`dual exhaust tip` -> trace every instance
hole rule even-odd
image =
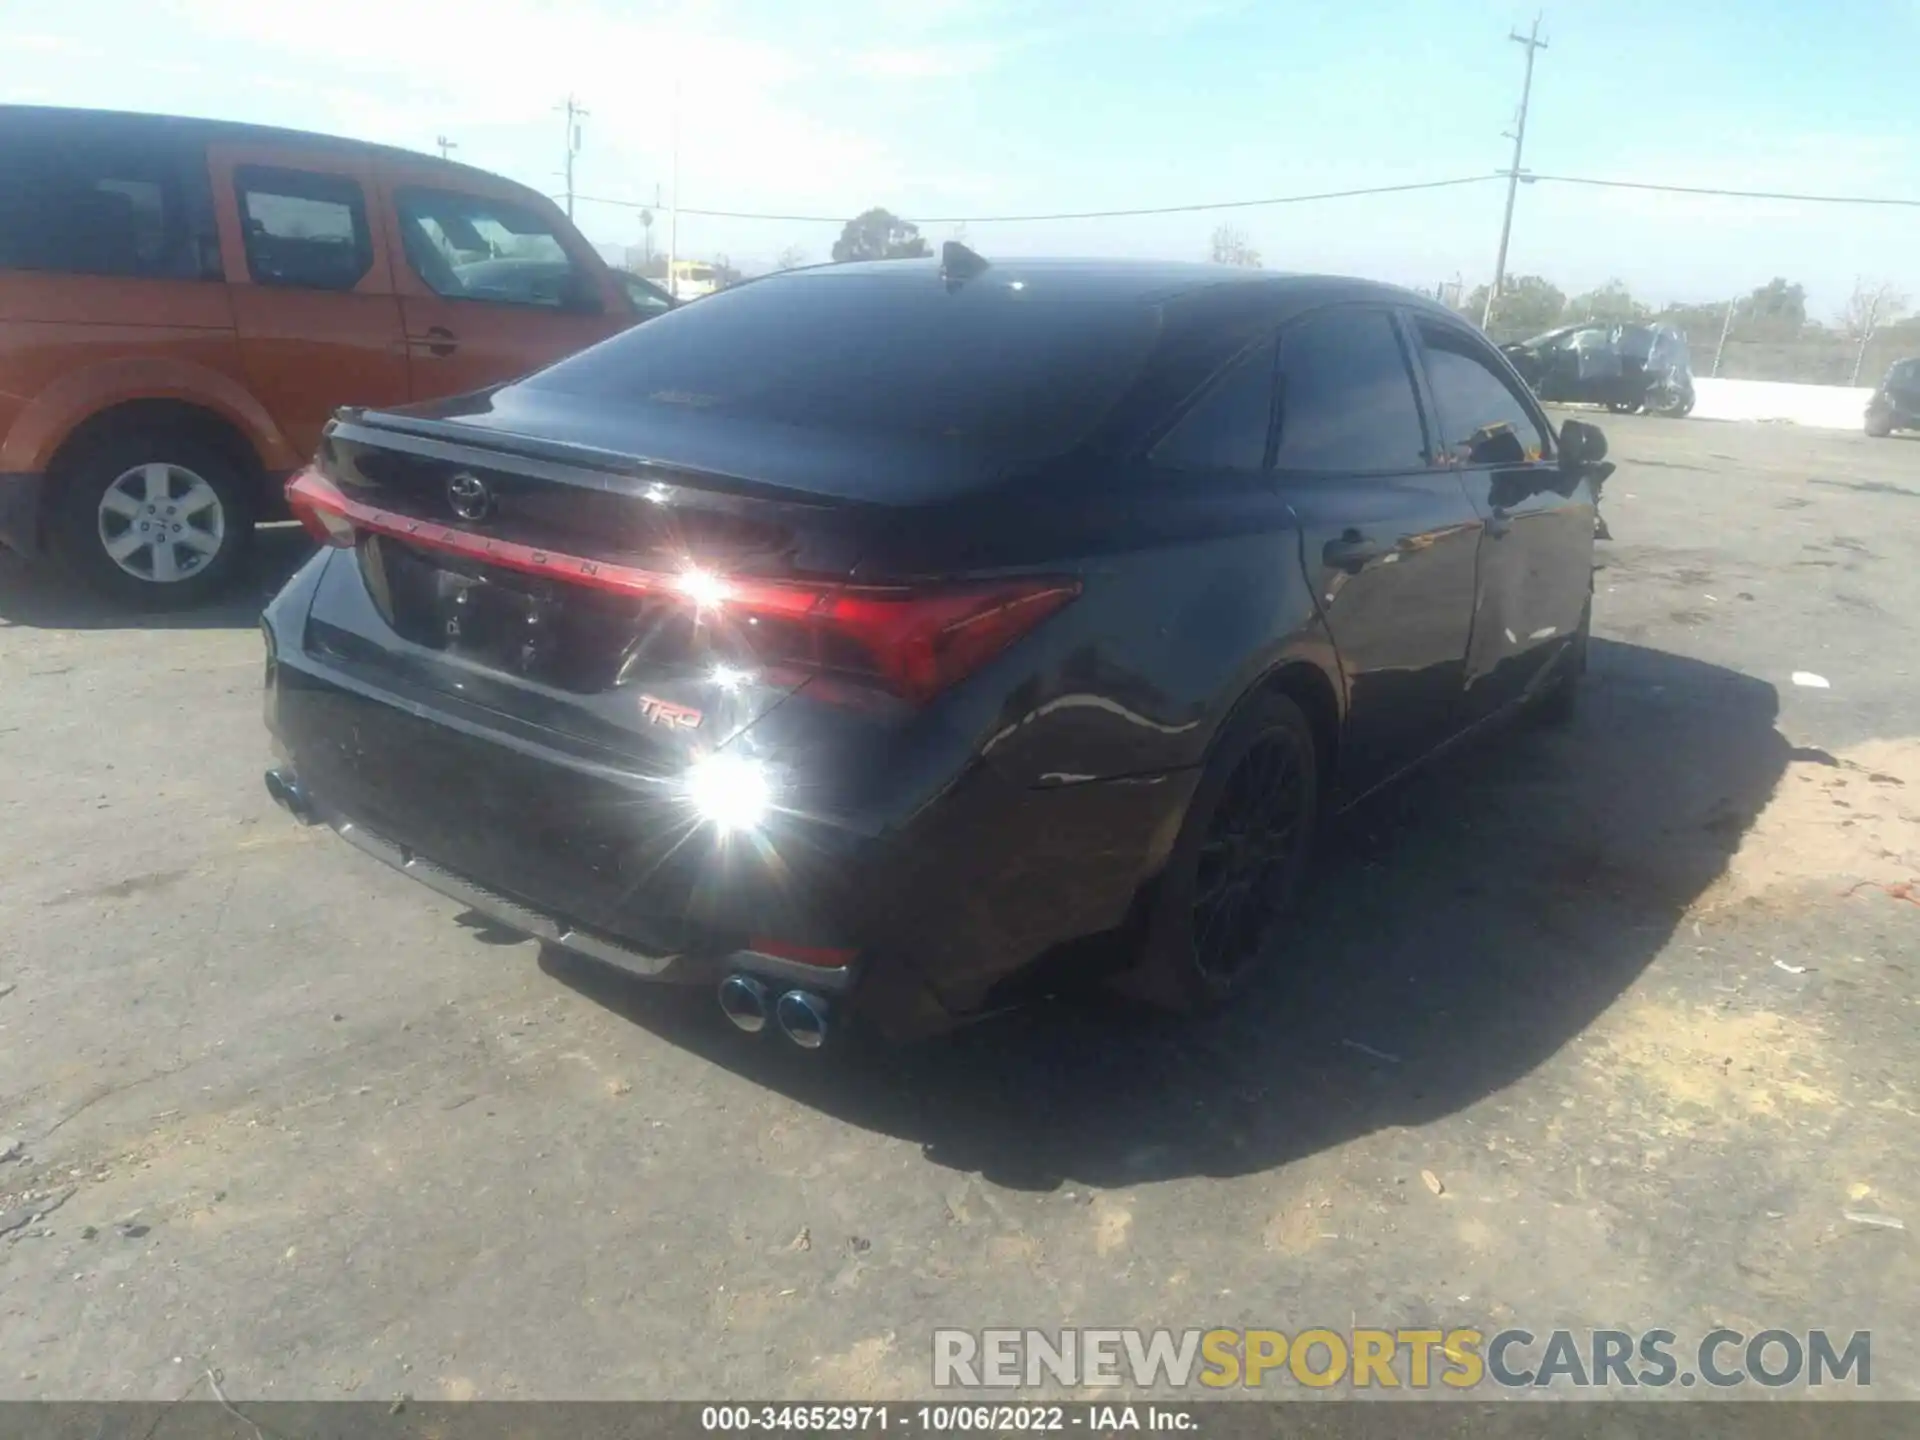
[[[269,769],[264,776],[265,786],[271,798],[304,825],[316,824],[318,816],[310,797],[292,771],[285,769]]]
[[[830,1026],[830,1006],[824,998],[810,992],[793,988],[775,998],[764,982],[746,974],[733,974],[722,981],[717,995],[722,1011],[737,1028],[750,1034],[764,1031],[770,1018],[786,1038],[802,1049],[818,1050],[827,1042]]]

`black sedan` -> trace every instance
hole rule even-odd
[[[767,277],[673,312],[514,384],[425,408],[342,412],[288,498],[323,547],[267,609],[267,717],[279,757],[267,786],[287,809],[514,929],[648,977],[712,984],[734,1023],[815,1047],[843,1017],[912,1038],[1100,972],[1178,1008],[1218,1002],[1276,956],[1300,958],[1312,940],[1284,932],[1318,819],[1520,705],[1565,711],[1586,658],[1601,433],[1571,421],[1558,438],[1511,367],[1480,333],[1441,306],[1378,283],[1175,265],[985,260],[953,245],[939,261],[842,265]]]

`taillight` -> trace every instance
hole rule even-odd
[[[922,593],[890,594],[848,590],[826,597],[816,616],[827,633],[840,632],[873,657],[877,676],[891,690],[912,699],[926,699],[969,675],[1078,595],[1078,584],[1048,579],[1023,579]]]
[[[985,582],[914,587],[846,586],[726,578],[692,567],[672,580],[675,590],[695,605],[705,622],[764,662],[860,678],[910,700],[924,701],[972,673],[1079,595],[1079,582],[1055,577],[1019,577]]]
[[[406,544],[594,590],[638,597],[671,597],[692,612],[693,618],[764,663],[850,676],[916,702],[929,698],[978,669],[1079,594],[1078,581],[1056,577],[1014,577],[991,581],[919,586],[864,586],[727,576],[700,566],[691,557],[670,573],[563,553],[393,512],[351,498],[315,467],[289,481],[285,494],[293,513],[318,542],[351,548],[360,532],[391,536]]]
[[[349,514],[353,507],[337,487],[315,468],[310,467],[296,475],[285,487],[285,497],[293,515],[319,544],[349,549],[355,544],[356,532]]]

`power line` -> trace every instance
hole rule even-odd
[[[1431,181],[1266,198],[1111,210],[988,216],[906,217],[921,225],[1012,223],[1134,217],[1250,208],[1464,186],[1509,178],[1507,169],[1486,174]],[[1523,183],[1565,184],[1630,190],[1808,203],[1920,208],[1920,197],[1841,195],[1677,185],[1616,179],[1521,172]],[[843,224],[846,215],[794,214],[738,211],[681,207],[681,213],[700,217],[803,223]],[[639,210],[649,208],[648,202],[577,194],[577,201]]]
[[[1495,174],[1265,198],[1124,209],[1037,214],[977,216],[907,216],[919,225],[1013,223],[1135,217],[1259,207],[1464,186],[1498,178]],[[703,209],[683,206],[681,213],[711,218],[842,224],[848,218],[843,215],[802,215]],[[644,202],[580,195],[578,201],[644,209]]]
[[[1597,187],[1735,198],[1762,199],[1810,203],[1905,207],[1920,207],[1920,198],[1904,197],[1841,195],[1735,189],[1719,187],[1690,186],[1586,177],[1528,174],[1526,180]]]

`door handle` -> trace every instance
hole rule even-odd
[[[1356,574],[1369,563],[1388,553],[1386,547],[1355,529],[1348,529],[1337,539],[1328,541],[1323,549],[1323,561],[1328,567]]]
[[[435,326],[428,328],[425,333],[427,348],[432,355],[443,357],[452,355],[458,348],[457,339],[451,331],[443,327]]]

